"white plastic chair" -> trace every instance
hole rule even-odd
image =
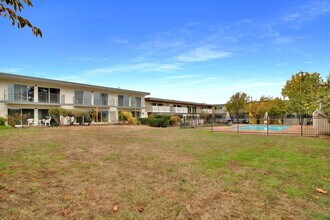
[[[30,119],[27,119],[28,126],[33,125],[34,125],[34,119],[32,118],[28,118]]]
[[[45,123],[44,121],[46,127],[48,123],[49,127],[50,126],[51,118],[51,117],[47,119],[45,119]]]

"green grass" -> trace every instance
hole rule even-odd
[[[330,219],[330,196],[316,192],[316,187],[330,191],[330,143],[328,139],[275,136],[244,135],[217,133],[201,130],[169,128],[119,127],[103,126],[101,127],[73,127],[34,129],[6,129],[0,131],[0,195],[4,196],[0,210],[0,218],[60,218],[64,216],[70,218],[97,218],[132,219],[179,218],[183,219],[216,218],[262,218]],[[119,207],[119,211],[115,213],[111,209],[116,203]],[[145,210],[142,214],[138,211],[142,206]]]

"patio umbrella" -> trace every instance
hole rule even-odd
[[[268,112],[265,112],[264,119],[267,120],[268,118]]]
[[[228,111],[227,111],[225,119],[227,121],[231,120],[231,118]]]
[[[265,125],[268,124],[268,120],[267,122],[268,118],[268,112],[265,112],[264,119],[264,123]]]

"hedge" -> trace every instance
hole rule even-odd
[[[170,118],[169,116],[165,116],[157,115],[153,118],[141,118],[139,119],[141,123],[141,124],[148,125],[152,127],[167,127],[169,124]]]

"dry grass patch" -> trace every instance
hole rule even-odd
[[[330,149],[326,140],[308,138],[286,137],[270,137],[250,135],[221,134],[198,130],[181,130],[177,128],[159,128],[120,126],[96,126],[94,127],[73,127],[0,130],[0,218],[18,219],[51,218],[57,219],[62,217],[84,219],[103,218],[126,219],[156,219],[169,218],[188,219],[251,218],[270,218],[303,219],[314,218],[325,219],[329,217],[330,195],[315,193],[316,186],[328,190],[330,186],[329,161]],[[115,205],[119,208],[116,212],[112,210]]]

